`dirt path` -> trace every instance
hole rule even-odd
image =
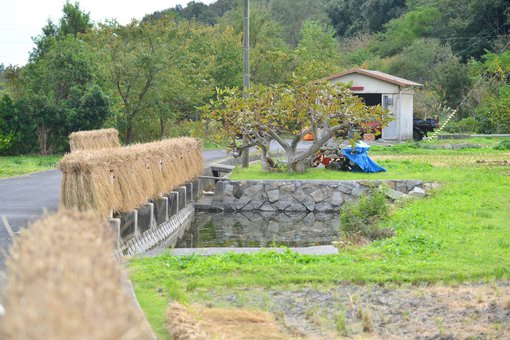
[[[485,284],[467,284],[456,286],[391,287],[344,285],[339,287],[324,289],[316,287],[283,290],[263,289],[233,290],[227,294],[211,293],[207,302],[193,305],[193,309],[213,339],[267,339],[271,338],[286,339],[304,338],[309,339],[364,338],[385,339],[462,339],[471,338],[506,339],[510,338],[510,281]],[[232,315],[244,315],[236,320]],[[238,308],[239,313],[235,312],[232,308]],[[255,314],[250,318],[250,311]],[[269,330],[266,335],[264,329]]]

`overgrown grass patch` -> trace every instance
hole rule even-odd
[[[50,156],[16,156],[0,157],[0,178],[5,178],[18,176],[51,169],[56,167],[56,165],[62,156],[56,155]]]
[[[394,237],[375,241],[364,247],[349,247],[341,248],[338,255],[320,256],[297,255],[289,250],[281,254],[270,251],[242,255],[228,254],[209,257],[192,256],[178,257],[166,254],[153,258],[134,259],[130,261],[131,276],[137,293],[146,296],[151,292],[161,301],[176,299],[180,301],[204,301],[211,292],[243,291],[255,287],[290,287],[308,285],[328,286],[346,282],[382,284],[458,283],[468,281],[508,280],[510,276],[510,178],[510,166],[493,166],[477,163],[479,159],[494,161],[509,159],[510,153],[491,148],[471,150],[421,150],[422,154],[415,154],[409,151],[392,154],[373,153],[378,162],[389,170],[385,173],[373,174],[349,173],[315,169],[304,174],[263,174],[257,166],[235,171],[234,178],[240,179],[256,178],[319,179],[416,179],[441,182],[443,186],[432,195],[422,200],[414,200],[395,210],[379,224],[380,228],[391,228],[396,232]],[[150,310],[155,303],[148,301],[141,301],[143,309]]]
[[[492,145],[497,145],[506,139],[487,139],[492,142],[479,149],[461,149],[457,150],[445,149],[425,149],[414,143],[399,144],[394,146],[373,146],[368,154],[372,159],[385,168],[388,172],[372,173],[361,173],[337,171],[323,168],[311,168],[303,173],[276,172],[270,173],[264,172],[259,163],[254,163],[248,168],[236,167],[231,177],[234,180],[284,179],[293,180],[352,180],[417,179],[428,181],[449,181],[453,172],[461,171],[466,168],[473,169],[491,169],[483,162],[488,161],[499,163],[510,160],[510,150],[495,150]]]

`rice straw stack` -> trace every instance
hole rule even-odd
[[[71,152],[82,150],[95,150],[109,148],[116,148],[120,146],[118,135],[118,131],[112,128],[110,129],[102,129],[98,130],[82,131],[74,132],[69,135],[69,140]]]
[[[138,144],[117,148],[98,150],[77,151],[64,156],[58,166],[63,174],[61,193],[61,206],[69,208],[74,207],[81,211],[90,210],[96,210],[103,216],[107,215],[110,210],[117,212],[125,212],[135,209],[150,199],[171,191],[176,187],[180,186],[202,174],[204,168],[201,142],[196,139],[183,137],[144,144]]]
[[[125,285],[127,278],[120,262],[114,258],[114,234],[109,232],[104,220],[95,212],[80,213],[76,211],[65,210],[44,219],[21,231],[14,239],[10,254],[6,260],[7,279],[3,286],[2,303],[5,309],[5,315],[0,318],[0,338],[5,339],[150,339],[152,333],[141,311],[136,306]]]

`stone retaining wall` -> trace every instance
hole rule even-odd
[[[255,180],[233,181],[221,181],[217,183],[213,203],[213,207],[231,211],[251,211],[255,210],[266,211],[299,211],[324,212],[337,211],[344,203],[360,197],[361,194],[366,194],[371,189],[383,185],[387,186],[391,197],[395,198],[404,197],[416,190],[423,192],[424,182],[416,180],[357,181],[352,180],[346,181],[285,180]]]

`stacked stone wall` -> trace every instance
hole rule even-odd
[[[352,180],[346,181],[284,180],[246,180],[244,181],[221,181],[217,183],[213,202],[213,206],[229,211],[297,211],[324,212],[337,211],[345,203],[358,198],[363,194],[367,194],[371,189],[383,186],[387,187],[388,191],[405,196],[416,190],[422,190],[425,182],[416,180],[357,181]]]

